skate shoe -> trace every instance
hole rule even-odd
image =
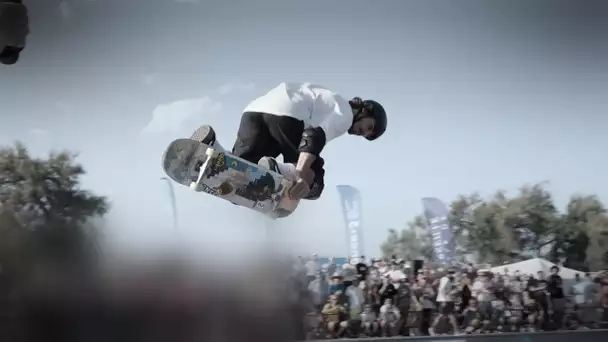
[[[258,165],[262,167],[270,170],[279,174],[283,176],[287,179],[294,180],[296,176],[295,165],[288,163],[283,163],[276,161],[276,159],[272,157],[263,157],[258,161]]]
[[[258,161],[258,165],[262,167],[270,170],[277,173],[282,174],[277,161],[274,158],[270,157],[263,157]]]
[[[213,129],[210,125],[202,125],[194,131],[194,132],[190,138],[190,139],[195,140],[212,147],[216,140],[216,135],[214,130]]]

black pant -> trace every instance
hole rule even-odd
[[[304,129],[304,122],[288,116],[282,116],[256,112],[245,112],[242,116],[235,143],[232,152],[234,155],[256,164],[262,157],[271,157],[275,158],[282,154],[284,163],[289,163],[296,164],[299,157],[298,147],[300,143]],[[311,167],[315,174],[315,178],[311,187],[311,191],[306,199],[315,199],[319,197],[323,190],[324,186],[324,161],[321,157],[317,157]]]

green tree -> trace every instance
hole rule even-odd
[[[451,203],[449,220],[454,233],[456,252],[460,259],[472,259],[477,262],[496,264],[518,261],[533,257],[543,257],[555,262],[564,262],[565,266],[581,270],[589,268],[596,269],[608,266],[608,214],[600,200],[594,196],[572,196],[563,213],[559,212],[549,191],[545,188],[545,184],[536,184],[522,187],[514,197],[508,197],[505,191],[498,191],[486,200],[478,194],[462,195]],[[407,255],[407,251],[411,249],[417,253],[418,246],[424,246],[423,234],[391,232],[384,247],[388,251],[401,250],[400,255]],[[418,217],[418,231],[425,226],[425,221]]]
[[[423,259],[430,262],[434,257],[433,252],[432,239],[428,231],[426,224],[426,219],[422,216],[418,216],[408,223],[408,228],[399,232],[390,228],[387,240],[380,246],[384,257],[390,257],[394,255],[398,257],[407,260]]]
[[[0,149],[0,201],[4,215],[0,215],[0,225],[23,231],[31,251],[48,256],[52,255],[67,260],[76,253],[82,253],[88,246],[92,219],[103,216],[108,211],[108,203],[104,197],[96,196],[80,188],[80,177],[85,174],[84,168],[75,161],[75,155],[68,152],[50,153],[47,158],[34,158],[21,143],[17,143],[12,147]]]

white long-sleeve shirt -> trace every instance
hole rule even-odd
[[[309,83],[281,83],[266,94],[254,100],[245,108],[244,112],[258,112],[282,116],[289,116],[304,122],[305,128],[320,127],[324,131],[327,142],[346,133],[353,123],[353,115],[351,107],[348,101],[338,94],[322,86]]]

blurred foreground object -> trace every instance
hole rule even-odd
[[[21,0],[0,0],[0,61],[2,64],[9,65],[15,64],[19,59],[21,51],[25,48],[26,42],[26,38],[29,33],[29,25],[28,10]]]

